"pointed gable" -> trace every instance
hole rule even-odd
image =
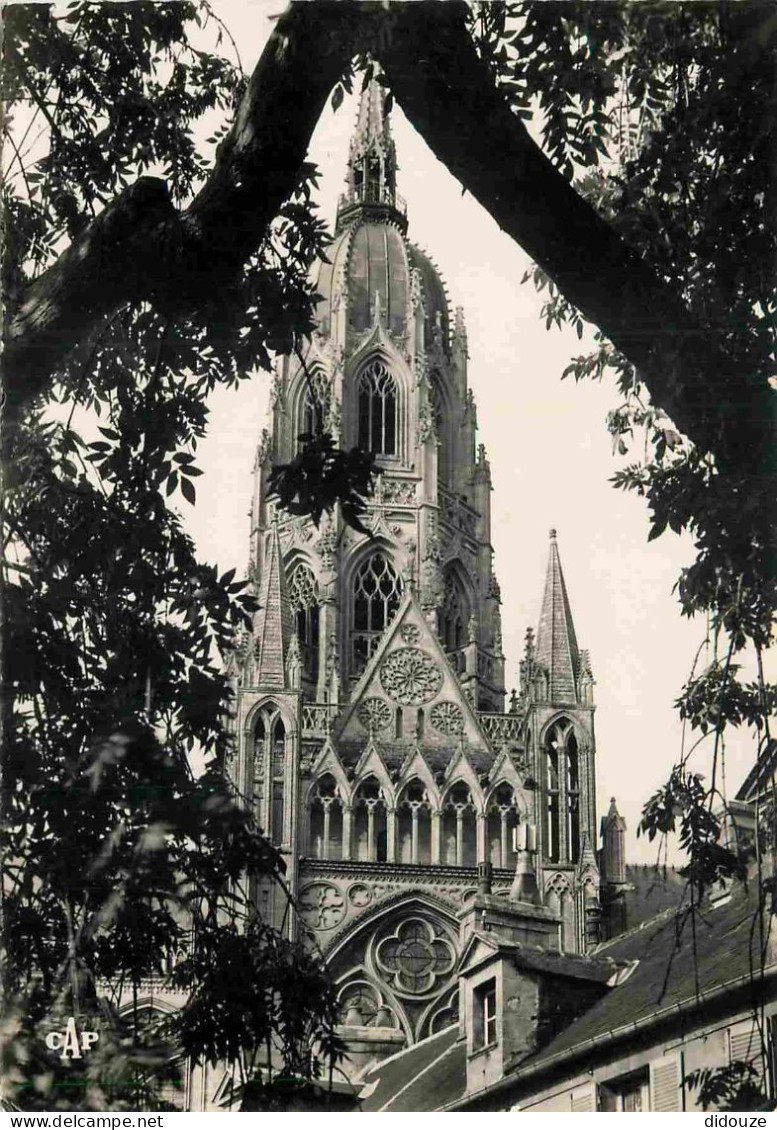
[[[266,550],[260,590],[259,607],[255,623],[255,683],[262,688],[283,689],[286,685],[286,664],[291,636],[291,616],[287,593],[285,571],[282,557],[277,523],[273,523]]]
[[[544,593],[536,644],[536,663],[546,668],[549,678],[548,698],[551,702],[572,703],[577,702],[577,682],[580,671],[580,656],[558,550],[555,530],[550,530],[550,552]]]
[[[364,742],[370,734],[383,743],[390,741],[392,746],[407,744],[420,746],[426,754],[432,749],[448,750],[451,758],[463,741],[469,751],[477,751],[491,758],[490,748],[472,706],[462,689],[439,640],[428,624],[413,594],[408,592],[356,686],[339,728],[338,740]]]

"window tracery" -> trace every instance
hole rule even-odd
[[[343,805],[335,779],[331,774],[326,774],[317,781],[311,790],[309,803],[310,853],[313,857],[320,859],[343,859]]]
[[[259,713],[253,726],[253,797],[254,809],[259,826],[277,846],[283,844],[284,826],[284,783],[286,760],[286,731],[278,710],[274,704],[268,702]]]
[[[299,434],[298,441],[301,445],[301,436],[314,436],[320,429],[324,427],[328,416],[331,402],[331,383],[323,372],[316,370],[311,375],[310,382],[303,376],[305,383],[305,390],[302,397],[298,430]]]
[[[545,739],[545,853],[549,861],[557,862],[563,859],[573,863],[578,862],[580,855],[581,830],[580,825],[580,763],[578,743],[571,723],[563,719],[555,723],[549,730]]]
[[[474,867],[477,863],[477,823],[474,803],[469,789],[463,782],[453,786],[447,794],[443,808],[442,819],[442,844],[444,861],[447,865]]]
[[[358,384],[358,445],[361,449],[379,455],[397,455],[397,425],[398,391],[396,381],[383,362],[375,358],[361,373]]]
[[[400,861],[404,863],[431,863],[431,806],[426,787],[417,779],[413,779],[404,789],[396,812],[398,853]]]
[[[514,834],[519,822],[519,815],[513,788],[505,783],[497,787],[492,793],[487,806],[487,837],[490,862],[496,867],[514,869],[516,865],[516,854],[514,846]]]
[[[402,581],[391,563],[382,551],[374,551],[357,568],[353,583],[352,630],[352,647],[353,675],[359,675],[374,652],[383,633],[398,609],[403,589]]]
[[[359,785],[354,797],[353,807],[355,856],[358,860],[384,862],[387,858],[387,808],[382,788],[376,778],[369,777]]]
[[[317,679],[318,673],[319,639],[319,617],[318,586],[312,571],[307,565],[300,563],[292,571],[288,584],[289,604],[294,617],[295,629],[299,644],[305,678],[313,682]]]
[[[413,918],[404,920],[393,933],[383,938],[376,947],[375,960],[378,967],[388,977],[393,988],[401,995],[412,996],[424,995],[435,989],[439,982],[446,979],[454,969],[456,958],[454,947],[441,930],[425,919]]]
[[[444,648],[451,656],[455,670],[462,672],[465,667],[465,657],[463,651],[469,641],[468,623],[470,618],[470,606],[462,584],[454,569],[448,568],[445,573],[444,580],[443,600],[438,615],[438,632]]]

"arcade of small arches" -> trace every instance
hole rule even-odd
[[[459,779],[440,792],[415,776],[395,789],[372,775],[349,786],[336,780],[334,775],[326,772],[310,786],[307,807],[307,857],[318,859],[440,865],[473,868],[485,858],[496,867],[512,869],[516,864],[513,832],[527,814],[514,785],[503,780],[486,793],[476,784]]]

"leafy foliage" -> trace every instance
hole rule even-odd
[[[698,1101],[705,1112],[711,1108],[717,1111],[754,1111],[771,1109],[759,1085],[756,1070],[751,1063],[743,1061],[735,1061],[725,1067],[696,1069],[685,1077],[686,1086],[698,1092]]]
[[[366,509],[366,500],[372,492],[375,472],[375,458],[373,453],[354,448],[347,452],[338,449],[331,435],[325,431],[317,434],[304,434],[300,436],[300,451],[290,463],[272,467],[268,481],[268,495],[277,498],[281,506],[290,513],[309,516],[317,526],[324,511],[331,512],[337,504],[344,520],[359,532],[368,533],[361,521],[361,516]]]
[[[316,955],[303,955],[257,922],[244,876],[282,884],[282,864],[231,785],[231,683],[222,663],[251,619],[256,605],[245,581],[200,561],[171,502],[196,505],[197,448],[208,423],[207,397],[217,385],[231,386],[312,327],[308,260],[319,251],[323,228],[309,202],[316,169],[305,165],[298,194],[284,205],[270,235],[239,279],[190,317],[171,320],[143,305],[125,307],[61,367],[51,393],[5,433],[3,775],[5,1078],[9,1092],[22,1107],[157,1108],[161,1089],[177,1075],[168,1065],[172,1039],[197,1059],[215,1054],[221,988],[195,961],[206,951],[214,969],[227,966],[238,937],[254,939],[240,975],[276,985],[289,975],[305,998],[307,1027],[291,1029],[278,1000],[266,1015],[264,1052],[296,1074],[321,1069],[305,1040],[336,1051],[315,1026],[332,1029],[333,991]],[[3,280],[8,304],[111,197],[148,170],[162,170],[175,201],[186,202],[201,180],[244,84],[238,66],[194,44],[206,30],[220,40],[222,31],[206,5],[139,3],[125,6],[73,4],[61,16],[42,4],[9,8],[3,84],[11,109],[3,130],[14,155],[3,189],[5,225]],[[45,1046],[45,1035],[71,1013],[101,1033],[99,1052],[67,1066]],[[188,999],[175,1028],[145,1022],[137,1007],[138,985],[146,977],[171,986],[174,978]],[[238,1025],[229,1044],[240,1069],[258,1070],[254,1044]],[[195,142],[195,128],[217,118],[205,150]],[[195,781],[187,760],[192,753],[207,759],[207,772]]]

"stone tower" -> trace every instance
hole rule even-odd
[[[559,920],[560,945],[575,952],[585,947],[586,917],[599,892],[595,856],[593,682],[586,654],[578,649],[554,536],[538,637],[528,637],[520,688],[506,712],[499,587],[494,571],[490,524],[491,476],[467,374],[467,341],[463,312],[454,313],[433,261],[407,238],[406,206],[396,191],[396,157],[380,86],[372,81],[362,96],[332,243],[317,269],[317,324],[303,358],[280,357],[271,393],[271,418],[258,447],[251,524],[251,564],[259,605],[252,636],[236,661],[237,707],[236,784],[286,858],[297,915],[270,890],[256,890],[260,905],[280,925],[306,932],[324,952],[338,983],[353,1066],[418,1041],[454,1020],[458,1007],[456,969],[463,943],[461,925],[477,892],[477,864],[491,863],[493,895],[507,900],[516,872],[516,828],[534,825],[538,844],[535,867],[541,897]],[[365,519],[369,537],[346,526],[337,512],[319,525],[281,511],[267,498],[267,473],[273,464],[288,462],[320,418],[341,447],[359,446],[375,453],[381,473]]]

